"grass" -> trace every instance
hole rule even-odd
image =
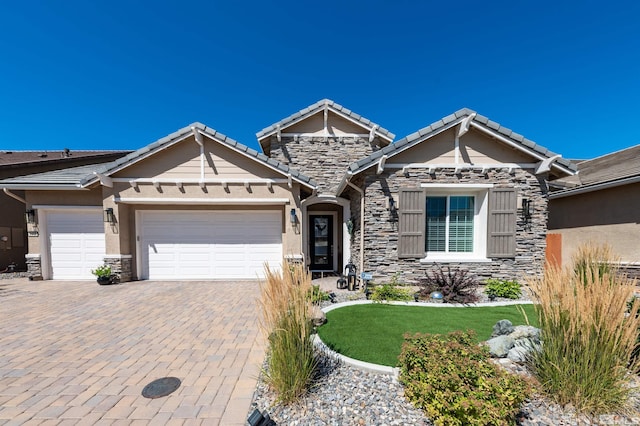
[[[496,322],[503,319],[508,319],[515,325],[527,323],[519,309],[524,309],[532,325],[537,326],[536,314],[533,305],[517,305],[494,307],[476,307],[446,308],[390,305],[382,304],[367,304],[350,306],[333,310],[327,313],[327,323],[318,329],[319,337],[332,349],[351,358],[388,366],[396,366],[404,338],[405,333],[421,333],[444,334],[459,330],[463,331],[472,330],[476,332],[478,341],[483,341],[488,339]]]

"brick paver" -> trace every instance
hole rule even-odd
[[[0,424],[208,424],[245,425],[264,350],[264,342],[258,330],[256,301],[259,286],[256,282],[136,282],[110,286],[100,286],[92,282],[79,282],[10,280],[0,282]],[[180,389],[169,395],[155,400],[141,397],[142,388],[152,380],[169,376],[178,377],[182,382]]]

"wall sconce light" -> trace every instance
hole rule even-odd
[[[25,211],[25,219],[27,224],[35,224],[36,222],[36,210],[32,209],[30,209]]]
[[[529,199],[523,198],[522,201],[522,219],[527,222],[531,219],[532,214],[531,207],[532,207],[532,203]]]
[[[292,208],[290,211],[290,221],[292,225],[295,225],[298,221],[295,208]]]
[[[348,235],[353,235],[354,228],[354,224],[352,220],[350,219],[346,222],[347,232],[350,234]]]
[[[532,201],[529,199],[523,198],[522,200],[521,217],[527,229],[530,229],[531,220],[532,216]]]
[[[392,216],[396,214],[397,213],[397,209],[394,198],[393,197],[389,197],[388,203],[389,211]]]
[[[116,220],[113,208],[108,208],[104,210],[104,214],[103,219],[104,217],[104,222],[113,225],[116,223]]]

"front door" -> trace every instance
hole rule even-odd
[[[310,238],[310,250],[311,260],[310,269],[320,271],[329,270],[333,270],[334,261],[333,258],[334,254],[333,241],[333,216],[329,215],[310,215],[310,228],[309,232]]]

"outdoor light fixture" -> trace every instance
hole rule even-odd
[[[292,208],[290,211],[290,221],[292,225],[295,225],[297,222],[297,217],[295,208]]]
[[[389,197],[388,205],[389,207],[389,211],[391,215],[395,215],[397,210],[397,208],[395,204],[395,201],[393,197]]]
[[[532,214],[531,210],[532,204],[532,203],[529,199],[523,198],[522,201],[522,219],[526,222],[528,223],[531,218]]]
[[[36,210],[32,209],[30,209],[25,211],[25,219],[27,224],[35,224],[36,222]]]
[[[114,213],[113,208],[108,208],[104,210],[104,222],[113,225],[116,223],[116,219]]]
[[[354,224],[352,220],[350,219],[346,222],[347,232],[350,234],[348,235],[352,235],[354,230]]]

